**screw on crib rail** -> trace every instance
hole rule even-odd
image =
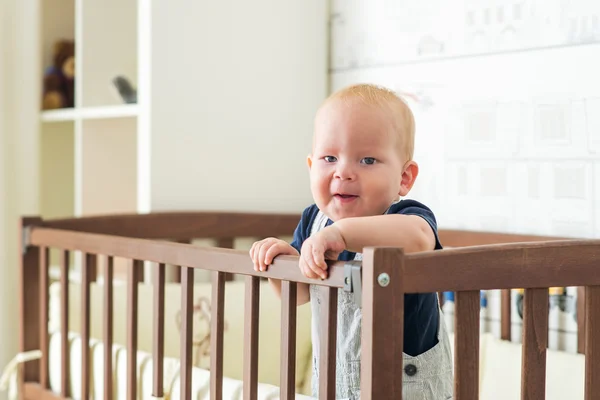
[[[362,278],[361,274],[362,262],[358,261],[349,261],[344,266],[344,291],[348,292],[353,293],[353,298],[356,305],[360,307],[362,303]]]

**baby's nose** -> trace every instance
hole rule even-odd
[[[346,180],[353,180],[357,177],[355,173],[354,168],[345,163],[338,163],[335,174],[335,178],[337,179]]]

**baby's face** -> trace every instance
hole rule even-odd
[[[346,103],[336,100],[322,107],[315,120],[315,132],[313,152],[308,160],[310,171],[311,188],[314,200],[321,211],[334,221],[344,218],[383,214],[402,191],[402,182],[404,161],[399,150],[400,135],[394,127],[394,121],[389,111],[370,106],[356,100]]]

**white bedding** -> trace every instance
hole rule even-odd
[[[91,354],[90,399],[102,399],[104,384],[104,346],[102,341],[90,340]],[[126,379],[127,363],[127,354],[125,346],[113,345],[113,383],[114,391],[113,395],[115,400],[125,400],[127,387]],[[81,372],[81,337],[71,332],[69,336],[70,352],[70,391],[74,400],[80,399],[82,377]],[[137,361],[137,370],[138,382],[137,389],[138,399],[152,399],[153,370],[152,355],[138,350]],[[179,359],[164,357],[163,387],[165,399],[177,400],[181,398],[180,391]],[[60,384],[61,377],[60,358],[61,347],[59,331],[50,335],[49,368],[50,387],[52,391],[59,393],[61,389]],[[210,400],[210,371],[193,366],[192,373],[192,398],[199,400]],[[239,380],[223,377],[223,400],[241,400],[243,393],[243,382]],[[280,396],[278,387],[268,384],[258,383],[258,400],[278,400]],[[314,399],[305,395],[297,394],[295,399]]]

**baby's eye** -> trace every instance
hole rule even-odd
[[[337,161],[336,157],[332,156],[325,156],[324,159],[326,162],[333,162]]]
[[[368,165],[371,165],[375,163],[376,162],[375,158],[371,157],[366,157],[362,159],[361,162],[363,162]]]

